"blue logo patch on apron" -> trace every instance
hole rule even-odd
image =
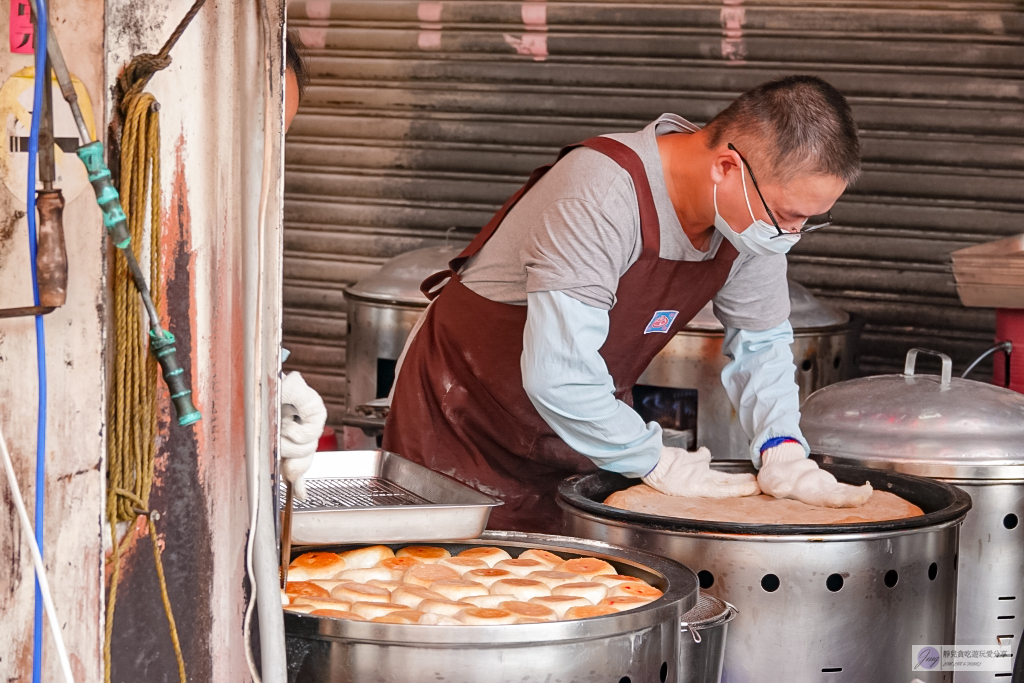
[[[679,312],[674,310],[660,310],[655,313],[645,330],[643,334],[658,333],[668,333],[673,323]]]

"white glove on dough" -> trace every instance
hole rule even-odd
[[[292,483],[294,495],[300,500],[306,500],[305,482],[302,477],[310,467],[326,422],[327,413],[323,400],[316,391],[309,387],[298,372],[292,372],[285,375],[281,384],[281,445],[282,473],[286,480]]]
[[[857,507],[866,503],[872,494],[872,486],[868,483],[862,486],[855,486],[839,483],[832,474],[819,468],[816,462],[808,458],[801,443],[787,442],[765,450],[762,456],[762,466],[757,477],[762,492],[778,498],[791,498],[813,506],[836,508]]]
[[[641,479],[645,484],[664,494],[685,497],[728,498],[755,495],[760,491],[757,480],[753,474],[731,474],[710,469],[711,453],[705,446],[694,452],[680,448],[663,446],[658,464],[651,473]]]

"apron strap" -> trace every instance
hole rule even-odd
[[[554,162],[535,169],[524,186],[511,196],[462,252],[448,263],[450,268],[427,277],[422,283],[419,290],[431,301],[439,295],[444,283],[461,269],[469,259],[476,255],[492,236],[509,212],[518,202],[548,171],[556,163],[571,151],[580,147],[588,147],[608,156],[621,166],[631,176],[638,199],[640,224],[644,251],[657,256],[660,251],[660,225],[648,178],[642,161],[637,153],[625,144],[606,137],[593,137],[578,143],[562,148]]]

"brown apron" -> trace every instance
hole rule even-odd
[[[527,307],[491,301],[469,290],[456,273],[492,236],[512,206],[549,170],[551,164],[535,170],[526,185],[513,195],[446,271],[427,278],[421,289],[435,299],[407,352],[398,378],[384,434],[383,447],[503,500],[505,504],[493,511],[490,528],[559,534],[562,520],[556,502],[557,485],[567,476],[596,469],[594,463],[561,440],[533,407],[523,387],[520,364]],[[583,145],[609,156],[631,175],[638,199],[643,253],[618,281],[616,305],[611,309],[609,335],[600,352],[613,379],[617,398],[631,405],[631,389],[648,364],[673,337],[724,285],[737,251],[723,240],[714,259],[698,262],[660,259],[660,226],[649,182],[641,159],[630,147],[609,138],[596,137],[563,149],[558,158]],[[433,289],[449,276],[439,295]]]

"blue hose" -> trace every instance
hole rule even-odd
[[[35,31],[35,68],[31,131],[29,141],[27,192],[27,214],[34,306],[40,306],[40,298],[36,267],[37,255],[36,216],[36,171],[44,87],[53,87],[47,81],[46,56],[48,17],[46,0],[37,0],[37,13]],[[44,547],[43,543],[45,498],[45,444],[47,417],[47,386],[44,325],[42,316],[35,316],[38,380],[38,404],[35,495],[35,536],[41,554]],[[42,683],[43,604],[38,576],[35,583],[34,625],[33,638],[33,683]]]

